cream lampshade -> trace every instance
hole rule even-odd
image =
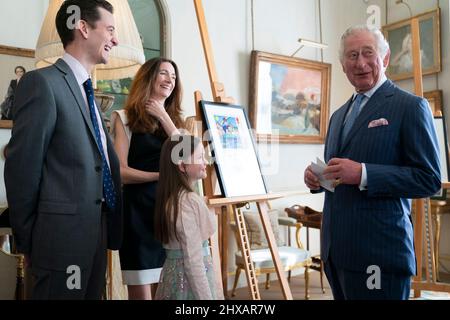
[[[133,77],[141,65],[145,62],[145,58],[139,33],[127,0],[107,0],[114,6],[114,16],[116,27],[116,35],[119,41],[119,45],[113,48],[110,53],[110,58],[107,65],[103,64],[97,64],[94,77],[97,80],[109,80]],[[52,64],[59,58],[63,56],[64,52],[63,47],[55,26],[55,19],[57,12],[64,0],[50,0],[48,10],[44,20],[36,47],[35,55],[36,59],[36,67],[41,68]]]

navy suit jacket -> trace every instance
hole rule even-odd
[[[356,120],[345,141],[341,141],[341,133],[345,116],[351,103],[351,99],[331,116],[325,147],[325,162],[333,158],[347,158],[360,163],[365,163],[367,174],[367,190],[360,191],[358,185],[338,185],[334,193],[326,191],[323,213],[321,248],[321,257],[326,262],[330,256],[336,268],[365,272],[369,266],[376,265],[384,272],[413,275],[416,271],[413,237],[413,229],[410,216],[411,198],[420,198],[432,196],[440,189],[441,183],[438,143],[431,111],[426,100],[406,92],[387,80],[371,97]],[[368,128],[370,122],[382,118],[388,120],[388,125],[379,126]]]

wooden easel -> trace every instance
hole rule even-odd
[[[421,290],[439,291],[446,292],[450,292],[450,284],[437,283],[436,278],[436,268],[434,252],[433,230],[431,220],[431,209],[430,200],[418,199],[416,202],[416,214],[414,226],[414,235],[415,251],[417,263],[417,276],[413,278],[412,287],[414,290],[414,297],[417,298],[421,296]],[[415,94],[423,98],[422,70],[420,50],[419,23],[417,18],[414,18],[411,23],[412,46]],[[425,250],[426,260],[426,280],[422,281],[422,255]],[[441,188],[450,188],[450,183],[444,181]],[[422,237],[425,231],[425,239]],[[425,243],[425,248],[423,246]]]
[[[252,299],[256,300],[260,299],[259,289],[253,263],[250,254],[250,248],[243,216],[239,208],[250,202],[255,202],[257,206],[262,223],[268,242],[270,250],[281,286],[283,295],[285,299],[292,300],[292,295],[286,277],[283,272],[283,267],[278,252],[276,242],[267,212],[269,199],[270,200],[285,196],[281,194],[228,198],[216,197],[214,192],[217,180],[217,176],[213,166],[208,166],[208,178],[203,181],[203,188],[210,210],[219,215],[219,230],[218,234],[220,245],[220,249],[215,241],[211,241],[213,259],[215,267],[218,272],[218,276],[222,281],[225,298],[227,295],[228,288],[227,281],[227,236],[228,213],[232,212],[234,216],[239,232],[238,234],[239,244],[246,262],[245,271],[249,289]],[[204,12],[201,0],[194,0],[194,4],[195,8],[207,65],[213,99],[216,102],[232,103],[235,101],[230,97],[226,97],[223,84],[217,81],[217,76],[213,58],[211,45],[208,34]],[[198,101],[202,100],[202,94],[198,91],[195,92],[196,114],[196,121],[202,121],[201,112]],[[203,135],[203,129],[207,127],[204,124],[201,131]],[[220,265],[220,253],[222,253],[221,266]]]

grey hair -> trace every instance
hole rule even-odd
[[[390,48],[389,49],[389,44],[386,40],[382,32],[375,28],[371,28],[366,25],[359,25],[357,26],[353,26],[347,29],[344,33],[341,38],[339,52],[339,56],[341,63],[344,61],[344,57],[345,41],[348,37],[355,34],[359,32],[368,32],[374,36],[377,42],[377,49],[382,58],[384,58],[388,52]]]

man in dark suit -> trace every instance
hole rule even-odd
[[[386,78],[385,71],[389,61],[390,52],[388,44],[379,30],[372,30],[364,26],[349,28],[342,37],[340,55],[341,62],[348,79],[355,89],[353,96],[331,116],[325,147],[325,159],[327,167],[324,173],[326,179],[332,179],[336,182],[334,192],[326,191],[323,213],[321,244],[321,256],[325,264],[325,271],[335,299],[409,299],[411,277],[416,271],[413,238],[413,229],[410,216],[411,198],[429,197],[437,192],[441,186],[438,144],[431,111],[426,100],[403,91]],[[308,166],[304,174],[305,183],[314,192],[322,191],[317,177]]]
[[[94,102],[90,74],[96,64],[108,62],[110,50],[118,44],[115,34],[113,8],[109,2],[102,0],[66,0],[57,13],[56,26],[65,50],[65,55],[52,66],[27,73],[18,85],[13,115],[14,124],[5,166],[5,181],[11,221],[18,251],[24,254],[31,265],[34,284],[32,296],[36,299],[100,299],[105,289],[106,248],[119,249],[122,239],[121,185],[118,160],[99,111]]]

